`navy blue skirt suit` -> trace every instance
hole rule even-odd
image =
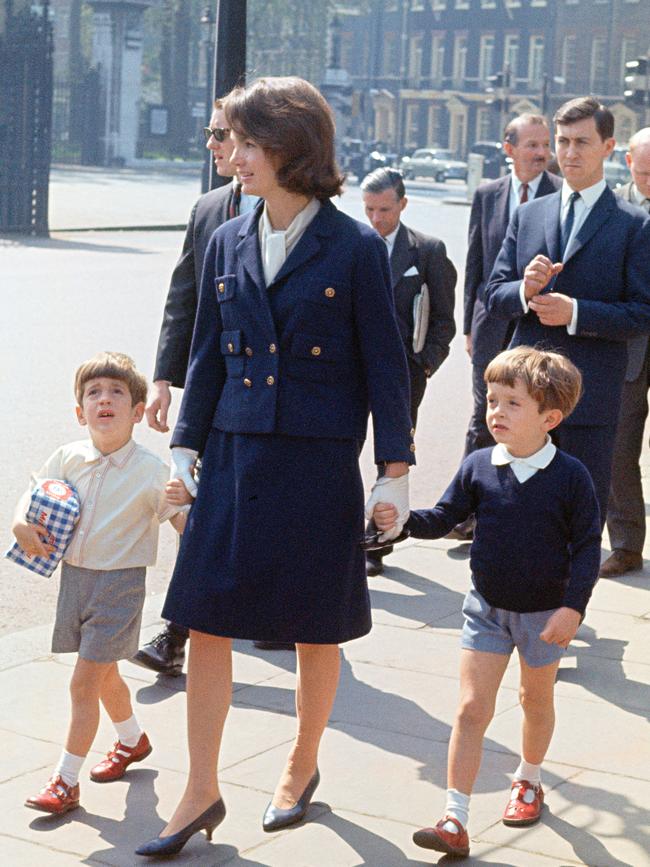
[[[368,411],[372,412],[376,461],[413,461],[414,447],[410,428],[408,371],[394,313],[386,245],[374,231],[337,210],[330,201],[324,202],[269,287],[265,283],[257,231],[261,208],[221,226],[212,237],[206,255],[186,385],[172,444],[196,449],[202,457],[201,481],[182,541],[162,616],[195,630],[226,637],[313,643],[340,643],[368,633],[371,621],[363,552],[359,546],[364,531],[363,490],[357,458],[366,435]]]

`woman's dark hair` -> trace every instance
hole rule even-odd
[[[224,99],[224,109],[228,123],[238,136],[251,139],[276,159],[278,184],[286,190],[324,200],[340,194],[344,178],[336,162],[334,148],[335,125],[330,107],[315,87],[299,77],[270,77],[258,79],[246,87],[237,87]]]

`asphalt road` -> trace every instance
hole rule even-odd
[[[49,239],[0,239],[0,258],[4,303],[1,378],[4,422],[0,428],[0,446],[4,459],[4,483],[0,492],[0,543],[4,548],[11,542],[10,523],[15,503],[27,484],[29,476],[58,445],[84,436],[75,419],[72,380],[76,366],[102,348],[129,352],[148,376],[152,371],[158,333],[169,277],[182,243],[182,232],[58,232]],[[412,472],[412,500],[415,507],[431,504],[450,480],[462,454],[464,433],[470,409],[470,366],[462,347],[462,289],[468,207],[446,202],[446,197],[462,197],[465,188],[438,185],[426,193],[413,191],[404,220],[416,229],[442,237],[459,272],[456,315],[458,330],[449,358],[430,382],[421,408],[417,442],[418,467]],[[159,177],[152,192],[150,176],[115,176],[113,183],[95,173],[95,192],[89,198],[87,172],[77,180],[70,172],[57,180],[59,206],[78,223],[93,216],[96,225],[139,223],[144,213],[171,224],[189,211],[198,189],[192,176],[173,177],[166,186]],[[53,620],[57,579],[42,579],[0,558],[0,636]],[[167,525],[162,531],[158,565],[149,571],[149,592],[160,592],[168,580],[175,550],[174,532]],[[169,438],[149,430],[144,423],[136,430],[136,438],[166,458]],[[339,206],[358,219],[363,217],[358,188],[351,187],[342,198]],[[367,445],[363,455],[364,476],[369,483],[373,474],[372,452]],[[139,211],[139,203],[158,201],[156,213]]]

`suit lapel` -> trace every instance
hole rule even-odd
[[[336,211],[335,207],[329,202],[325,202],[305,230],[302,236],[285,261],[268,288],[271,289],[278,282],[288,277],[291,273],[317,255],[321,248],[321,236],[329,236],[332,232],[332,218]]]
[[[571,258],[589,241],[602,225],[609,217],[610,213],[614,206],[613,194],[607,187],[601,195],[592,208],[577,234],[572,241],[567,251],[564,259],[565,263]]]
[[[500,233],[502,238],[504,235],[509,223],[509,205],[511,180],[509,176],[507,182],[502,185],[495,198],[495,217],[498,223],[502,228]]]
[[[257,302],[253,305],[253,309],[263,320],[270,334],[275,335],[275,325],[269,302],[265,281],[258,237],[258,221],[257,217],[261,211],[262,203],[251,212],[241,226],[239,233],[240,239],[236,248],[237,255],[253,285],[252,290]]]
[[[552,193],[556,191],[556,189],[551,182],[548,173],[544,171],[540,180],[535,197],[533,198],[540,198]]]
[[[397,234],[390,259],[391,277],[392,287],[394,288],[411,265],[410,240],[405,226],[400,223],[399,229]]]
[[[561,192],[555,192],[557,193],[545,196],[545,207],[544,230],[549,259],[553,262],[558,262],[560,254],[560,226]]]

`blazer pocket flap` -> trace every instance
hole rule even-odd
[[[236,285],[236,275],[223,275],[215,278],[215,289],[218,301],[223,302],[232,299],[235,293]]]
[[[220,344],[221,352],[225,355],[239,355],[242,351],[242,334],[241,330],[230,330],[226,331],[222,331],[220,338]]]
[[[297,333],[293,335],[291,346],[291,354],[296,357],[303,358],[311,358],[328,361],[335,361],[342,360],[345,356],[344,348],[341,341],[337,337],[330,335],[323,335],[319,336],[303,333]]]

